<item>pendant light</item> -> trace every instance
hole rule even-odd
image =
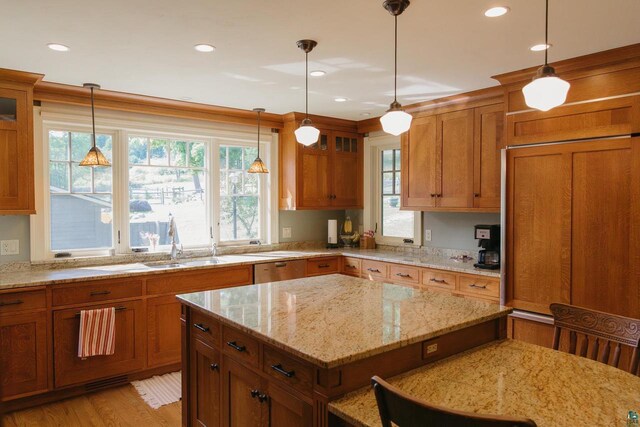
[[[394,101],[390,104],[390,108],[380,119],[384,131],[390,134],[397,136],[409,130],[412,119],[411,115],[403,111],[401,104],[397,100],[397,70],[398,34],[397,17],[410,5],[410,0],[387,0],[383,2],[383,6],[390,14],[394,16],[395,24],[394,66]]]
[[[257,113],[258,121],[258,129],[257,152],[257,157],[251,165],[248,170],[249,173],[269,173],[268,169],[260,157],[260,123],[261,123],[260,119],[261,115],[265,110],[264,108],[254,108],[253,111]]]
[[[299,128],[294,132],[296,137],[296,141],[306,146],[309,146],[317,142],[319,137],[320,132],[317,128],[313,126],[312,122],[308,114],[308,78],[309,74],[308,69],[308,55],[318,43],[313,40],[305,40],[307,39],[297,41],[297,46],[305,52],[305,84],[306,82],[305,90],[306,98],[305,113],[306,117],[302,122]]]
[[[545,50],[545,63],[537,71],[532,81],[522,89],[525,99],[526,104],[530,107],[543,111],[547,111],[564,103],[566,99],[570,86],[568,82],[558,77],[557,76],[553,67],[548,64],[548,51],[549,47],[548,38],[549,6],[549,1],[546,0],[545,21],[545,45],[548,47]]]
[[[80,166],[103,167],[112,166],[101,151],[96,145],[95,119],[94,104],[94,89],[100,89],[99,85],[92,83],[84,83],[82,87],[90,88],[91,94],[91,103],[92,125],[92,146],[84,158],[79,164]]]

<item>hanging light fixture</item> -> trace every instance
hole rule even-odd
[[[317,142],[319,137],[320,132],[317,128],[313,126],[312,122],[308,114],[308,78],[309,74],[308,69],[308,55],[318,43],[313,40],[305,40],[307,39],[297,41],[297,46],[305,52],[305,62],[306,66],[305,71],[305,94],[306,98],[305,113],[306,117],[302,122],[299,128],[294,132],[296,137],[296,141],[306,146],[312,145]]]
[[[394,16],[395,24],[394,66],[394,101],[390,104],[390,108],[380,119],[384,131],[390,134],[397,136],[409,130],[412,119],[411,115],[403,111],[401,104],[397,100],[397,70],[398,34],[397,17],[410,5],[410,0],[387,0],[383,2],[383,6],[390,14]]]
[[[258,129],[257,152],[257,157],[251,165],[248,170],[249,173],[269,173],[269,171],[264,163],[260,157],[260,120],[261,114],[266,110],[263,108],[254,108],[253,111],[257,113],[258,121]]]
[[[544,50],[545,54],[545,63],[537,71],[532,81],[522,89],[525,99],[526,104],[530,107],[543,111],[547,111],[564,103],[566,99],[570,86],[568,82],[558,77],[557,76],[553,67],[548,64],[548,48]],[[546,0],[545,21],[545,46],[549,46],[548,39],[549,5],[549,1]]]
[[[110,163],[101,151],[96,145],[95,119],[94,104],[94,89],[100,89],[99,85],[92,83],[84,83],[82,87],[90,88],[91,94],[91,103],[92,125],[92,146],[84,158],[79,164],[80,166],[103,167],[111,166]]]

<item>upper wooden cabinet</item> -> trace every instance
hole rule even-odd
[[[22,73],[9,70],[0,69],[0,214],[35,214],[34,177],[33,115],[33,85],[44,76],[38,74]]]
[[[471,211],[498,211],[500,207],[500,151],[503,146],[502,142],[503,116],[502,104],[492,104],[486,106],[450,111],[439,114],[420,116],[414,120],[410,129],[402,138],[402,208],[412,210]]]
[[[363,137],[355,132],[355,122],[333,119],[325,123],[314,120],[321,132],[318,142],[306,147],[296,142],[294,132],[301,118],[299,114],[290,114],[285,121],[283,132],[280,137],[280,164],[279,175],[280,209],[290,210],[303,209],[330,209],[363,208]]]

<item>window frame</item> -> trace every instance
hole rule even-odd
[[[113,247],[106,250],[73,250],[51,251],[49,164],[49,130],[91,133],[90,111],[87,107],[68,106],[57,104],[44,103],[34,108],[34,132],[36,149],[34,161],[36,165],[35,180],[42,185],[36,185],[36,215],[31,215],[31,261],[45,261],[54,259],[57,252],[71,252],[71,258],[122,255],[131,255],[129,212],[128,194],[129,176],[129,136],[139,136],[143,137],[205,142],[206,216],[210,242],[206,245],[185,247],[185,249],[211,249],[211,242],[224,246],[234,246],[249,245],[249,240],[219,242],[219,145],[255,146],[257,131],[249,126],[217,124],[189,119],[169,118],[148,115],[105,110],[99,111],[100,118],[96,126],[96,133],[110,135],[112,139],[112,204],[113,216],[112,237]],[[278,243],[278,207],[277,203],[278,145],[278,134],[266,131],[261,136],[260,145],[261,157],[270,169],[268,176],[260,176],[260,243],[265,244]],[[168,245],[159,246],[158,253],[168,252]]]
[[[395,136],[384,134],[378,134],[365,138],[365,187],[364,192],[365,196],[363,220],[365,229],[378,230],[375,234],[375,239],[377,244],[393,246],[420,247],[422,243],[422,211],[414,211],[414,220],[413,243],[404,243],[405,238],[386,236],[382,235],[382,153],[384,150],[397,149],[401,149],[401,138]]]

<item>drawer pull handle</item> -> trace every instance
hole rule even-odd
[[[291,378],[295,376],[295,371],[293,370],[289,371],[285,370],[282,366],[282,364],[277,364],[271,366],[272,369],[288,378]]]
[[[470,288],[485,289],[487,289],[487,285],[481,285],[483,286],[477,285],[474,283],[473,283],[469,285]]]
[[[288,266],[286,262],[276,262],[275,265],[275,267],[279,268]]]
[[[90,296],[94,296],[107,295],[111,293],[111,291],[107,290],[103,290],[105,291],[94,291],[90,292]]]
[[[318,267],[321,268],[328,268],[331,266],[328,264],[319,264]]]
[[[445,284],[448,282],[444,279],[441,279],[431,278],[430,281],[433,282],[438,283]]]
[[[233,348],[239,352],[243,352],[246,351],[246,347],[244,346],[237,345],[237,342],[235,341],[231,341],[227,342],[227,345]]]
[[[210,365],[210,369],[213,371],[219,371],[219,365],[217,363],[213,363]]]
[[[123,306],[118,306],[120,307],[115,307],[115,311],[122,311],[127,309],[127,307]],[[75,313],[75,317],[80,317],[81,313],[80,312],[76,312],[78,313]]]
[[[210,328],[200,323],[195,323],[193,326],[197,329],[205,333],[210,331]]]
[[[397,276],[404,278],[411,278],[411,275],[409,274],[400,273],[396,273]]]
[[[367,270],[371,272],[378,273],[380,273],[380,270],[376,268],[368,268]]]
[[[347,264],[346,267],[351,269],[355,269],[358,268],[354,265]]]
[[[5,301],[0,301],[0,307],[7,306],[18,305],[23,304],[23,301],[19,299],[17,300],[9,301],[3,302]]]

